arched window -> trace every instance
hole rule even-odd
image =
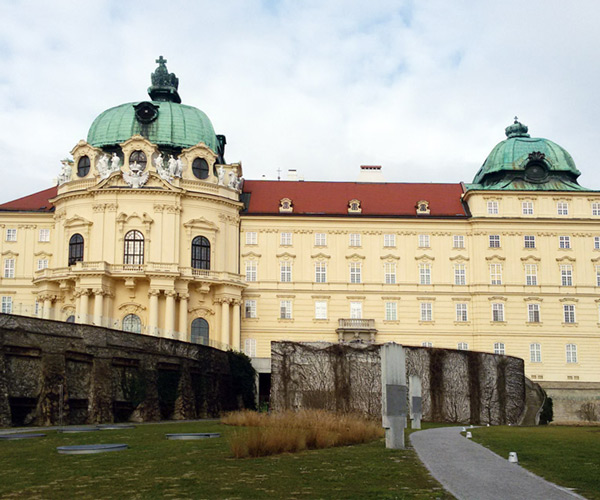
[[[127,314],[123,319],[122,323],[122,327],[123,331],[135,333],[141,333],[141,320],[137,315],[133,314]]]
[[[125,235],[124,252],[124,264],[135,265],[140,265],[144,263],[144,237],[140,231],[132,230]]]
[[[145,170],[147,162],[146,156],[143,151],[135,151],[130,155],[129,159],[129,163],[130,167],[135,163],[139,165],[141,170]]]
[[[199,179],[206,179],[209,174],[209,167],[207,161],[203,158],[197,157],[192,164],[192,171],[195,177]]]
[[[83,261],[84,247],[84,239],[80,234],[76,233],[77,234],[72,235],[69,241],[69,245],[68,264],[70,266],[75,264],[76,262]]]
[[[79,159],[77,167],[77,173],[78,177],[84,177],[89,173],[90,167],[90,160],[88,156],[83,156]]]
[[[192,321],[191,328],[191,342],[204,345],[208,345],[209,337],[209,327],[208,323],[205,319],[201,318],[197,318]]]
[[[191,266],[195,269],[210,269],[210,243],[207,238],[202,236],[198,236],[193,239],[192,244]]]

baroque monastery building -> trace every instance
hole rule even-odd
[[[0,283],[2,312],[91,324],[246,351],[261,373],[269,373],[271,340],[397,342],[401,344],[487,351],[524,358],[527,376],[549,389],[597,389],[600,385],[600,193],[578,185],[579,172],[568,152],[550,140],[530,137],[527,127],[517,121],[506,129],[506,139],[495,146],[471,184],[385,183],[379,166],[361,166],[359,182],[243,181],[242,165],[225,163],[225,136],[215,134],[210,120],[201,110],[181,103],[176,75],[168,73],[162,56],[149,89],[150,100],[123,104],[104,111],[93,121],[87,136],[71,150],[72,160],[65,160],[55,187],[0,205],[2,276]]]

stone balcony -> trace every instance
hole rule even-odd
[[[338,318],[338,327],[336,330],[339,342],[362,339],[370,342],[374,342],[377,331],[374,319],[342,318]]]

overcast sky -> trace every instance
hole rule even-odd
[[[569,150],[582,174],[579,184],[600,190],[600,172],[595,151],[599,141],[600,90],[600,1],[496,1],[297,1],[240,0],[156,1],[1,0],[0,7],[0,196],[3,202],[49,187],[60,170],[60,162],[86,134],[93,119],[105,109],[122,103],[148,99],[146,91],[159,54],[167,58],[167,68],[180,78],[179,92],[184,103],[198,107],[208,114],[217,133],[227,135],[226,159],[230,162],[242,161],[245,178],[276,177],[278,170],[296,169],[307,180],[356,180],[360,164],[381,165],[387,181],[416,182],[470,182],[494,145],[504,139],[504,130],[516,114],[534,137],[547,137]]]

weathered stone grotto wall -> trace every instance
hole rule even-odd
[[[525,380],[523,359],[470,351],[412,347],[405,347],[407,376],[416,375],[422,378],[422,404],[424,420],[486,424],[517,424],[525,407]],[[318,408],[342,411],[358,412],[374,417],[381,416],[381,376],[380,345],[358,344],[272,342],[272,365],[271,407],[276,410],[303,408]]]
[[[149,421],[163,419],[184,419],[218,416],[220,412],[237,409],[242,399],[230,370],[229,358],[230,354],[210,347],[97,327],[2,314],[0,318],[0,426],[19,425],[54,425],[59,423],[61,385],[63,402],[63,424],[77,424],[122,421]]]

